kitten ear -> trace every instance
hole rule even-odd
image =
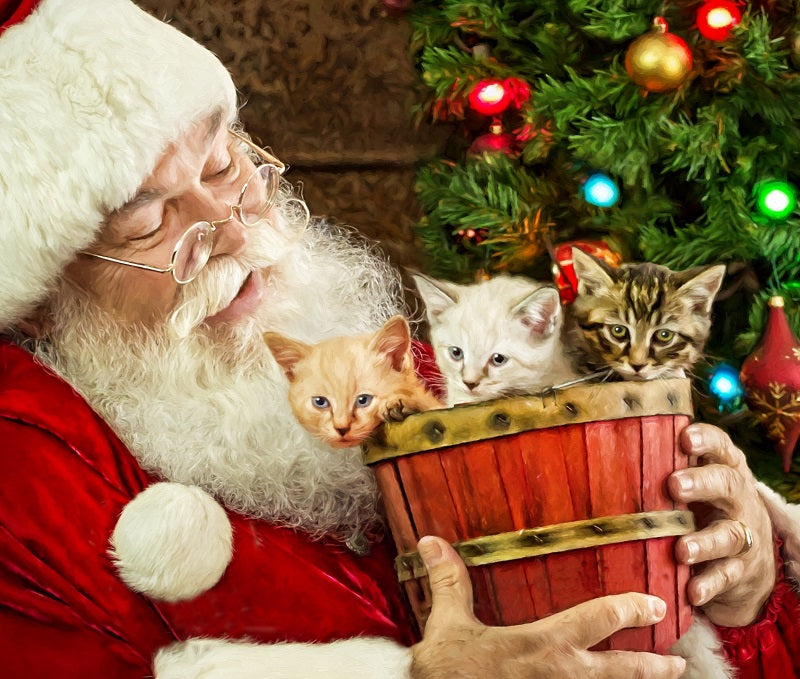
[[[613,286],[613,280],[610,274],[608,267],[605,263],[582,251],[579,247],[571,247],[573,267],[578,283],[578,295],[593,295],[599,289],[607,288]]]
[[[514,317],[520,319],[523,325],[533,333],[545,337],[551,335],[557,327],[561,314],[560,300],[558,291],[554,287],[546,286],[536,290],[528,295],[520,302],[513,306],[511,312]]]
[[[458,287],[456,284],[431,278],[422,274],[417,273],[412,275],[421,297],[425,305],[429,322],[432,323],[445,311],[458,302]]]
[[[688,300],[693,310],[698,313],[709,314],[715,297],[720,289],[727,267],[723,264],[708,267],[696,268],[674,274],[676,278],[681,284],[677,291],[681,296]]]
[[[303,342],[285,337],[277,333],[272,332],[268,332],[263,335],[263,338],[276,361],[282,368],[287,378],[290,382],[294,381],[295,375],[294,371],[297,363],[307,356],[311,349],[311,347]]]
[[[411,343],[410,329],[407,321],[403,316],[397,315],[387,321],[384,325],[376,334],[370,343],[370,348],[380,354],[385,356],[390,364],[392,369],[399,372],[405,368],[406,357],[410,351]]]

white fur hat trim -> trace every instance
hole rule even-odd
[[[76,252],[91,244],[105,216],[131,198],[170,143],[192,124],[220,108],[227,122],[236,115],[236,93],[228,72],[211,52],[172,27],[147,14],[128,0],[43,0],[29,17],[0,34],[0,265],[0,330],[21,319],[40,301]]]

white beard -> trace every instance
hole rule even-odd
[[[181,289],[182,298],[167,323],[156,329],[124,328],[96,307],[84,293],[65,282],[53,304],[54,328],[47,341],[37,342],[35,353],[70,383],[117,432],[144,469],[164,479],[202,487],[233,510],[304,530],[316,537],[327,535],[351,538],[377,521],[375,482],[356,449],[333,449],[309,435],[296,421],[287,402],[288,383],[261,338],[268,328],[311,343],[327,337],[371,331],[401,309],[401,287],[398,274],[366,244],[355,240],[349,232],[317,222],[299,238],[280,240],[280,229],[253,231],[243,257],[214,257],[196,280]],[[255,268],[266,272],[267,293],[258,313],[232,327],[209,330],[202,320],[229,304],[248,273]],[[292,222],[292,202],[284,195],[281,204],[285,224]]]

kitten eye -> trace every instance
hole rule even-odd
[[[622,325],[617,324],[609,326],[609,331],[612,337],[620,340],[628,338],[628,329]]]
[[[667,329],[658,329],[655,334],[657,341],[665,344],[671,341],[675,337],[675,332],[671,330]]]
[[[494,353],[490,359],[491,364],[495,366],[500,366],[507,362],[508,358],[504,355],[499,353]]]
[[[355,398],[355,403],[357,407],[364,407],[370,404],[374,397],[370,394],[360,394]]]
[[[448,352],[450,356],[453,360],[460,361],[463,357],[463,352],[461,348],[457,346],[448,346]]]
[[[311,399],[314,406],[319,409],[324,409],[329,407],[329,402],[327,398],[323,396],[313,396]]]

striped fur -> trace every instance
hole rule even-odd
[[[573,261],[578,284],[578,296],[569,309],[568,326],[568,342],[581,369],[589,372],[610,368],[622,379],[651,379],[665,377],[685,376],[701,356],[711,326],[711,306],[722,282],[725,270],[724,264],[675,272],[663,266],[651,263],[627,264],[615,269],[579,250],[573,248]]]

